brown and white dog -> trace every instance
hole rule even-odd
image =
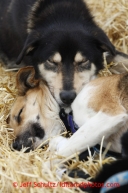
[[[72,104],[72,109],[74,122],[80,127],[69,139],[61,136],[54,137],[50,142],[50,151],[56,151],[60,155],[66,157],[78,152],[78,153],[82,152],[88,148],[88,146],[91,147],[101,142],[102,137],[105,136],[104,144],[105,146],[108,142],[112,142],[111,150],[117,152],[121,152],[120,139],[123,133],[127,130],[128,116],[128,73],[124,73],[126,74],[114,75],[108,77],[104,77],[98,78],[92,81],[86,85],[76,98]],[[10,124],[13,129],[16,136],[16,139],[13,145],[15,149],[20,150],[23,146],[28,147],[33,149],[37,147],[40,143],[62,132],[63,128],[59,119],[59,109],[58,105],[47,88],[44,82],[39,80],[35,80],[34,75],[34,71],[33,67],[27,67],[20,70],[17,76],[17,80],[18,88],[20,92],[18,97],[11,110],[10,120]]]
[[[33,67],[26,67],[24,68],[19,70],[18,74],[17,75],[17,83],[18,93],[19,95],[16,100],[11,110],[10,117],[10,124],[14,131],[16,138],[15,142],[13,143],[13,147],[18,150],[21,150],[22,147],[28,147],[32,149],[34,149],[43,142],[51,137],[61,133],[65,128],[59,117],[59,107],[57,103],[51,94],[45,82],[41,80],[40,81],[35,79],[35,71]]]

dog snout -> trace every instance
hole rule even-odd
[[[65,90],[60,93],[60,97],[63,103],[69,105],[73,102],[76,96],[76,92],[74,91],[67,91]]]
[[[17,141],[19,140],[17,140],[15,141],[14,141],[12,146],[13,148],[14,149],[18,151],[20,151],[22,148],[27,147],[27,150],[24,152],[29,152],[32,146],[32,140],[27,141],[27,145],[20,141],[22,140]]]
[[[18,150],[16,151],[20,151],[20,150],[25,147],[28,149],[24,152],[29,152],[31,148],[32,149],[33,148],[33,144],[34,140],[32,136],[31,136],[29,132],[26,132],[20,136],[18,136],[15,140],[12,145],[13,149]]]
[[[39,123],[31,123],[33,124],[29,124],[28,129],[29,130],[27,130],[18,136],[16,138],[12,145],[15,150],[19,151],[23,148],[25,147],[28,149],[24,152],[29,152],[29,151],[34,149],[35,147],[35,145],[38,140],[42,140],[43,139],[45,134],[44,130]]]
[[[18,150],[22,149],[19,147],[19,144],[17,140],[15,142],[14,140],[12,147],[14,148],[12,149]]]

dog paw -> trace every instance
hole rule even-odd
[[[52,138],[49,143],[49,147],[47,151],[51,151],[52,152],[53,151],[57,152],[67,144],[68,139],[66,138],[61,136],[57,136],[57,137]]]

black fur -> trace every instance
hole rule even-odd
[[[109,50],[113,55],[115,51],[113,46],[105,34],[94,22],[85,4],[82,0],[44,0],[40,1],[39,7],[33,12],[31,11],[34,4],[37,0],[0,0],[0,48],[1,52],[7,57],[9,61],[14,61],[15,63],[17,56],[18,58],[17,63],[21,63],[21,59],[25,65],[33,65],[37,68],[38,63],[45,62],[55,51],[59,51],[62,55],[63,61],[67,67],[69,69],[73,59],[74,55],[78,50],[82,52],[88,59],[96,65],[97,71],[103,67],[102,62],[102,52],[105,50]],[[30,51],[30,52],[26,57],[26,51],[30,46],[34,46],[34,50]],[[32,26],[28,26],[28,21],[32,23]],[[65,74],[67,72],[65,67]],[[29,33],[26,31],[29,30]]]
[[[112,176],[121,172],[123,172],[128,171],[128,132],[124,133],[121,139],[122,149],[123,156],[118,159],[119,160],[112,162],[114,163],[109,164],[105,164],[99,173],[96,178],[91,180],[94,184],[93,188],[91,188],[91,186],[86,187],[88,188],[82,188],[83,191],[91,193],[100,193],[102,184],[103,185],[105,185],[105,182]],[[78,169],[75,169],[69,173],[69,176],[75,178],[81,178],[85,179],[89,177],[89,176],[82,171]],[[119,187],[115,187],[115,188],[109,190],[109,188],[108,188],[106,193],[119,193],[128,192],[128,184],[124,184],[126,185],[120,185]],[[119,182],[114,182],[117,183]],[[83,181],[84,183],[84,180]],[[109,185],[110,187],[110,184]]]
[[[69,106],[83,86],[94,77],[103,66],[103,52],[108,51],[111,56],[115,57],[115,49],[105,34],[95,23],[86,5],[83,0],[17,0],[0,0],[0,49],[1,57],[6,63],[8,67],[14,67],[16,63],[21,65],[30,65],[35,67],[36,73],[36,77],[44,78],[51,90],[55,90],[56,80],[55,83],[49,75],[46,79],[45,74],[51,72],[56,74],[56,77],[60,72],[61,78],[57,81],[62,83],[54,95],[60,107]],[[61,62],[56,64],[54,61],[51,66],[49,62],[51,58],[57,51],[61,56]],[[80,52],[87,62],[76,63],[74,59],[78,52]],[[75,78],[74,74],[76,74],[85,72],[85,78],[87,75],[87,80],[83,80],[79,74],[79,80],[74,80]],[[39,69],[40,64],[42,64],[44,70]],[[61,98],[61,90],[65,94]],[[76,81],[79,82],[79,85],[75,85]],[[93,62],[95,68],[91,67]]]
[[[127,132],[122,136],[121,140],[122,146],[122,154],[125,158],[126,157],[128,156],[128,132]]]
[[[128,169],[128,141],[127,143],[128,139],[128,132],[127,132],[122,136],[121,141],[122,147],[122,151],[125,156],[125,158],[123,158],[115,162],[114,161],[111,165],[107,164],[109,165],[104,165],[103,168],[96,178],[95,180],[94,178],[94,182],[99,183],[103,183],[109,178],[115,174],[118,174],[120,172],[127,171]],[[119,193],[128,192],[128,184],[124,184],[126,185],[120,185],[120,187],[116,188],[113,189],[108,191],[108,193]],[[100,188],[95,188],[97,187],[93,188],[92,189],[91,193],[98,193],[100,192]]]
[[[92,180],[94,181],[94,183],[104,184],[107,179],[108,179],[115,174],[128,170],[128,158],[126,158],[122,160],[119,160],[110,165],[109,164],[107,165],[108,164],[104,165],[104,166],[102,170],[96,178],[97,179]],[[108,191],[108,193],[120,193],[127,192],[128,190],[128,185],[121,186],[120,184],[120,187],[116,188],[113,189]],[[92,189],[91,193],[98,193],[100,192],[100,188],[96,187],[92,188]]]

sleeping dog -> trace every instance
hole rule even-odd
[[[43,142],[46,143],[49,138],[57,135],[65,131],[65,128],[62,122],[59,117],[59,107],[55,100],[51,94],[46,84],[43,80],[38,81],[40,80],[35,79],[35,71],[33,67],[25,67],[27,68],[20,69],[20,70],[17,75],[17,80],[18,96],[11,110],[10,117],[10,124],[11,126],[14,130],[14,134],[17,138],[13,144],[13,148],[17,150],[21,150],[22,147],[28,147],[27,151],[26,152],[30,150],[30,149],[34,149],[38,146]]]
[[[12,68],[16,66],[15,63],[29,66],[34,66],[36,73],[36,77],[40,77],[45,80],[52,94],[60,106],[65,108],[67,111],[76,96],[84,86],[86,83],[95,78],[99,70],[103,68],[103,52],[108,52],[107,57],[109,61],[122,61],[125,55],[116,51],[114,47],[105,34],[95,23],[84,1],[82,0],[24,0],[0,0],[0,54],[1,58],[8,67]],[[123,68],[115,70],[121,72]]]
[[[89,147],[91,147],[101,142],[102,137],[105,136],[104,145],[111,141],[111,150],[117,152],[121,152],[120,139],[121,135],[127,130],[128,116],[128,95],[127,91],[128,79],[128,75],[127,73],[119,75],[113,75],[109,77],[103,77],[93,80],[85,86],[76,98],[72,104],[72,109],[74,122],[78,125],[79,129],[69,138],[67,138],[60,136],[52,137],[60,133],[65,129],[59,119],[59,107],[57,103],[49,91],[45,82],[44,81],[35,79],[35,72],[33,67],[27,67],[20,70],[17,75],[17,86],[19,91],[19,95],[13,106],[11,110],[10,117],[10,125],[14,130],[15,135],[16,139],[13,145],[15,149],[20,150],[23,146],[32,149],[36,148],[41,142],[45,142],[50,137],[54,138],[50,142],[49,147],[50,151],[56,151],[60,155],[66,157],[76,153],[76,152],[81,153]]]

